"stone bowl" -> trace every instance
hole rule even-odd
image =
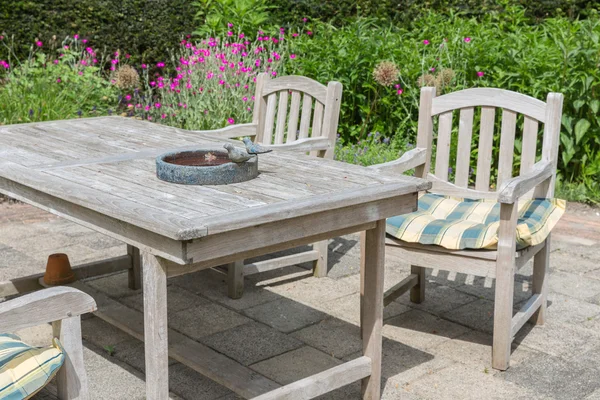
[[[230,162],[227,151],[220,149],[208,149],[176,152],[172,152],[161,155],[156,158],[156,165],[157,177],[162,180],[173,183],[189,185],[220,185],[243,182],[254,178],[258,176],[258,158],[255,156],[245,162],[239,163]]]

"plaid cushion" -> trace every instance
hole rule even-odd
[[[493,201],[489,201],[466,199],[459,199],[429,193],[420,197],[418,204],[418,211],[408,214],[387,218],[386,232],[391,235],[403,241],[431,245],[438,245],[448,249],[495,249],[498,242],[500,203]],[[558,199],[532,199],[518,204],[519,213],[516,236],[518,249],[542,243],[563,214],[566,207],[566,201]]]
[[[58,339],[53,339],[53,346],[45,348],[32,347],[22,342],[18,336],[10,334],[0,334],[0,399],[7,400],[17,400],[28,399],[40,390],[52,379],[64,362],[64,354]]]

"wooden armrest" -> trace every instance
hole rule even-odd
[[[213,130],[197,131],[189,131],[191,132],[209,135],[210,136],[224,138],[232,138],[250,136],[255,136],[256,134],[257,125],[252,123],[248,123],[246,124],[239,124],[233,125],[218,129]]]
[[[540,161],[533,166],[531,171],[520,176],[515,177],[505,182],[500,189],[498,196],[498,202],[503,203],[514,203],[523,195],[547,179],[552,177],[554,173],[554,166],[549,161]]]
[[[396,160],[380,164],[373,165],[368,167],[379,171],[387,173],[389,172],[402,174],[407,171],[425,163],[427,152],[425,148],[416,148],[404,153],[401,157]]]
[[[314,138],[308,138],[300,139],[288,144],[262,145],[261,146],[265,148],[276,150],[289,151],[297,151],[301,152],[317,150],[327,150],[330,146],[330,139],[323,137],[318,137]]]
[[[95,311],[97,308],[95,300],[89,295],[71,287],[61,286],[41,290],[15,299],[0,303],[0,332],[10,332],[28,327],[61,320],[86,313]]]

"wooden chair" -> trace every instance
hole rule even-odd
[[[76,289],[68,287],[53,287],[22,296],[16,299],[0,303],[0,332],[11,332],[28,327],[39,325],[52,322],[53,335],[59,339],[65,353],[65,360],[57,375],[56,381],[59,399],[89,399],[87,377],[83,360],[83,354],[80,315],[86,313],[96,311],[96,303],[92,297]]]
[[[300,76],[285,76],[270,80],[268,74],[262,73],[257,76],[253,122],[223,129],[223,134],[227,137],[239,137],[241,132],[254,137],[254,141],[278,151],[294,151],[307,153],[319,157],[333,159],[337,132],[342,91],[342,83],[332,81],[325,86],[311,79]],[[327,276],[327,261],[328,241],[314,243],[311,250],[291,255],[248,264],[240,261],[228,265],[228,295],[232,298],[240,298],[243,293],[245,275],[252,274],[306,262],[314,262],[314,275],[318,277]]]
[[[432,184],[432,193],[476,199],[496,199],[500,204],[499,242],[496,251],[476,250],[448,250],[440,246],[409,243],[390,237],[386,238],[386,252],[411,264],[411,275],[384,293],[386,305],[410,289],[411,302],[420,303],[425,299],[425,267],[496,278],[492,358],[492,367],[505,371],[509,366],[512,339],[528,320],[536,324],[543,324],[546,318],[547,294],[547,273],[549,260],[550,236],[540,245],[516,251],[517,202],[533,197],[551,198],[554,193],[563,97],[560,93],[549,93],[546,103],[522,94],[504,90],[483,88],[469,89],[435,97],[435,88],[423,87],[421,92],[418,127],[417,146],[397,160],[371,167],[385,173],[401,173],[414,168],[416,176],[429,180]],[[533,257],[534,261],[532,284],[533,295],[513,317],[513,297],[515,272]],[[490,178],[496,109],[501,109],[501,124],[498,172],[496,190],[490,189]],[[452,136],[453,110],[459,110],[457,149],[454,183],[449,181],[449,165]],[[517,114],[523,114],[523,129],[519,176],[513,177]],[[473,124],[474,112],[481,108],[478,151],[472,152]],[[475,188],[468,188],[471,154],[477,155]],[[536,162],[536,149],[539,122],[544,124],[541,159]],[[433,146],[434,117],[438,117],[437,144]],[[434,173],[430,172],[434,147],[436,151]]]

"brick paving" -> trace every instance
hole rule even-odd
[[[494,280],[429,270],[426,300],[417,306],[403,296],[385,310],[383,373],[383,399],[600,399],[600,210],[578,205],[570,205],[567,213],[553,234],[548,321],[544,327],[527,325],[516,337],[509,371],[501,372],[491,369],[491,332],[493,313]],[[330,276],[321,279],[313,278],[308,270],[297,266],[246,278],[246,294],[240,301],[227,298],[225,276],[211,269],[169,280],[168,296],[171,328],[282,384],[288,383],[359,356],[361,348],[358,325],[359,283],[358,235],[352,235],[330,241]],[[2,203],[0,207],[0,281],[43,272],[47,255],[53,252],[67,252],[74,265],[126,253],[121,243],[26,205]],[[84,354],[90,381],[92,399],[144,399],[144,344],[92,315],[83,320]],[[169,368],[172,399],[234,400],[238,396],[172,359]],[[87,283],[128,307],[141,311],[142,293],[128,289],[126,273],[95,279]],[[515,283],[515,308],[531,294],[529,287],[531,265],[520,270]],[[29,342],[39,345],[50,343],[51,329],[45,325],[18,332]],[[386,286],[392,285],[408,273],[408,265],[391,261],[386,266]],[[360,399],[360,384],[354,384],[327,395],[323,399]],[[55,398],[55,388],[51,385],[35,397],[43,400]]]

